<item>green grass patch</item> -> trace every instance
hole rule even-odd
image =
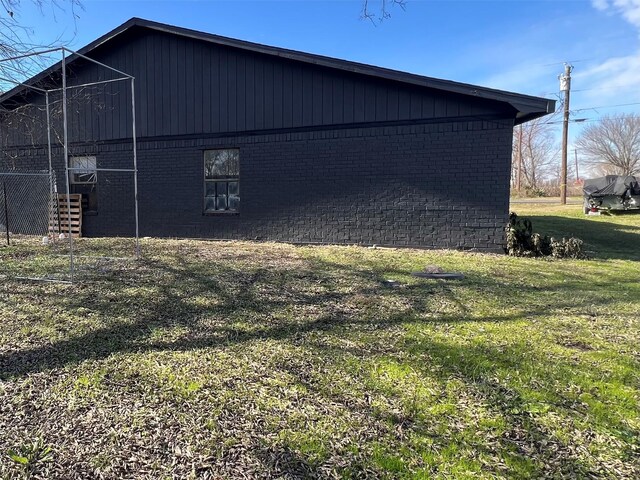
[[[332,247],[300,247],[271,243],[144,240],[142,260],[86,265],[85,280],[71,286],[17,281],[11,276],[25,270],[36,274],[58,266],[45,247],[19,244],[0,250],[0,274],[6,275],[0,290],[0,479],[30,475],[45,478],[239,478],[264,476],[298,478],[638,478],[640,474],[640,317],[639,249],[640,215],[585,217],[578,206],[516,204],[516,213],[532,218],[535,230],[545,234],[581,237],[593,253],[589,261],[517,258],[468,252]],[[414,278],[410,273],[431,264],[466,274],[464,281],[446,282]],[[101,254],[125,248],[126,240],[85,239],[78,248]],[[389,278],[401,283],[396,289],[384,285]]]

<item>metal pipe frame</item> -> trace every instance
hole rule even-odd
[[[73,86],[68,86],[65,88],[80,88],[80,87],[133,79],[133,76],[124,72],[65,47],[57,47],[55,48],[33,52],[26,54],[0,59],[0,63],[56,52],[61,52],[64,59],[66,57],[65,52],[71,54],[66,61],[72,61],[74,57],[78,57],[117,73],[124,76],[122,78],[93,82],[81,85]],[[61,88],[51,89],[45,89],[12,79],[0,78],[0,81],[5,81],[15,85],[33,89],[42,93],[57,91],[61,91]],[[64,71],[63,76],[67,73]],[[64,60],[63,64],[67,63]]]
[[[68,122],[67,101],[67,89],[72,88],[79,88],[127,80],[131,80],[132,135],[134,169],[95,169],[96,171],[115,172],[129,172],[134,174],[135,228],[136,259],[140,259],[139,224],[138,186],[136,119],[135,110],[135,77],[131,75],[65,47],[58,47],[12,57],[0,59],[0,63],[56,52],[61,52],[62,88],[50,89],[41,88],[19,81],[0,77],[0,81],[4,81],[45,94],[47,125],[47,138],[49,169],[48,175],[51,180],[53,175],[49,93],[62,91],[63,115],[63,137],[65,178],[67,201],[69,248],[69,281],[42,278],[24,277],[15,277],[20,279],[27,280],[73,284],[75,271],[73,237],[72,233],[70,199],[70,184],[69,173],[75,171],[83,171],[87,169],[69,168]],[[93,82],[77,85],[67,85],[67,76],[66,69],[68,61],[73,60],[73,57],[81,58],[124,76],[125,77]],[[21,176],[37,176],[46,175],[46,173],[18,173],[0,172],[0,176],[4,175]],[[53,185],[50,179],[50,188],[53,192]],[[66,53],[71,54],[68,58]]]
[[[70,191],[69,166],[68,135],[67,110],[66,67],[66,55],[65,49],[61,51],[62,58],[61,62],[62,68],[62,78],[63,114],[63,131],[64,153],[64,160],[66,183],[66,196],[68,223],[69,247],[69,281],[73,284],[74,276],[74,259],[73,244],[72,225]]]
[[[103,84],[111,83],[121,81],[127,81],[131,79],[128,77],[119,77],[121,78],[99,81],[86,83],[82,84],[74,85],[67,85],[67,89],[81,88]],[[45,91],[51,92],[55,92],[60,91],[63,89],[61,88],[57,88],[55,89],[50,89]]]
[[[32,52],[30,53],[17,56],[0,59],[0,63],[9,61],[16,60],[33,56],[43,55],[49,53],[60,51],[63,47],[57,47],[55,48],[49,49],[41,51]]]
[[[135,78],[131,75],[112,67],[91,58],[77,52],[69,49],[65,47],[59,47],[63,50],[67,52],[72,56],[76,56],[84,59],[98,65],[120,74],[131,79]]]
[[[49,174],[45,172],[47,171],[43,171],[42,173],[33,172],[33,173],[12,172],[0,172],[0,176],[45,176]]]
[[[55,203],[56,207],[54,207],[54,195],[53,174],[52,151],[51,137],[50,118],[50,113],[49,92],[45,92],[46,113],[47,121],[47,144],[49,168],[50,199],[49,216],[48,223],[50,225],[54,218],[54,208],[57,208],[58,214],[58,234],[60,233],[59,224],[60,226],[59,217],[59,209]],[[50,231],[50,226],[48,228]]]
[[[135,103],[135,78],[131,76],[131,95],[132,117],[132,136],[134,176],[134,192],[135,218],[136,258],[139,259],[140,257],[139,228],[139,217],[138,194],[138,180],[137,157],[137,145],[136,126]]]
[[[123,169],[99,168],[91,169],[76,167],[70,167],[68,170],[71,172],[135,172],[138,170],[134,169]]]
[[[47,93],[47,90],[20,82],[17,81],[12,79],[8,79],[3,77],[0,77],[0,81],[2,81],[12,83],[16,85],[17,86],[23,86],[30,89],[37,91],[41,93]]]

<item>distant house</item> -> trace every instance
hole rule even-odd
[[[555,101],[438,79],[237,40],[135,18],[81,49],[80,53],[135,76],[141,235],[404,246],[470,248],[493,251],[502,250],[504,225],[508,215],[512,130],[515,125],[554,111]],[[70,165],[87,171],[71,174],[71,192],[83,194],[85,236],[132,234],[131,177],[115,173],[92,174],[92,168],[115,168],[130,164],[131,136],[130,96],[122,83],[110,84],[100,111],[72,111]],[[13,152],[13,168],[40,169],[48,167],[43,136],[34,142],[4,131],[2,150]],[[105,78],[98,67],[74,56],[68,63],[70,85]],[[0,98],[7,109],[33,98],[18,88]],[[53,161],[59,184],[64,184],[63,152],[57,147]],[[60,63],[32,80],[59,81]]]

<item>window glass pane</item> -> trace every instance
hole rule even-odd
[[[78,168],[83,169],[89,171],[95,170],[97,168],[96,163],[96,156],[83,156],[81,157],[70,157],[69,162],[71,168]]]
[[[215,211],[215,197],[205,197],[205,211]]]
[[[69,178],[71,184],[93,184],[97,183],[97,176],[96,172],[97,164],[95,156],[83,156],[79,157],[69,157],[69,167],[73,169],[70,173]],[[74,170],[79,169],[81,170]]]
[[[219,195],[227,195],[227,182],[215,182],[216,186],[216,194]]]
[[[205,182],[205,196],[215,196],[216,192],[215,191],[215,182],[212,182],[209,181]]]
[[[232,210],[237,211],[239,207],[240,199],[240,197],[235,195],[230,195],[228,198],[228,206],[229,210]]]
[[[238,195],[239,191],[239,187],[238,182],[228,182],[228,194],[231,195]]]
[[[227,149],[229,150],[213,150],[205,151],[205,178],[210,179],[218,177],[239,176],[239,150]]]
[[[226,210],[227,206],[227,196],[225,195],[218,195],[216,198],[216,210]]]

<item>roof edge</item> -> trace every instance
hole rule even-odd
[[[484,87],[476,85],[441,79],[325,56],[245,41],[144,19],[137,17],[132,18],[77,51],[80,55],[85,55],[133,27],[141,27],[259,53],[364,75],[467,96],[506,103],[516,110],[515,125],[555,112],[555,100]],[[22,83],[34,83],[61,68],[61,61]],[[0,96],[0,103],[13,96],[23,89],[24,85],[19,85]],[[71,54],[66,61],[70,63],[79,57]]]

